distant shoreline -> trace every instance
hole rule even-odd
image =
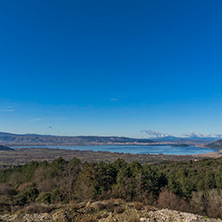
[[[197,157],[190,155],[174,155],[152,154],[139,154],[121,153],[113,152],[97,151],[93,151],[87,150],[89,151],[73,150],[64,149],[46,148],[15,148],[13,152],[9,151],[0,151],[0,166],[7,166],[22,165],[27,163],[31,161],[36,161],[40,162],[45,160],[50,162],[57,158],[61,157],[66,160],[70,160],[74,158],[78,158],[82,162],[88,161],[89,162],[102,162],[100,161],[109,162],[113,162],[118,159],[123,159],[128,162],[132,162],[134,161],[139,162],[142,164],[151,164],[158,163],[166,161],[187,161],[191,160],[196,161],[202,159],[202,157]]]
[[[56,144],[50,143],[45,143],[27,144],[7,144],[7,146],[12,147],[21,147],[34,146],[32,147],[39,146],[107,146],[105,145],[109,146],[121,145],[123,146],[125,145],[129,146],[131,145],[146,146],[162,146],[181,147],[187,147],[192,146],[201,148],[205,148],[218,149],[218,148],[207,147],[206,145],[200,144],[184,144],[168,142],[158,142],[154,143],[83,143],[85,144],[81,143],[77,144],[78,143],[63,143],[65,144],[57,143]]]
[[[222,150],[218,150],[217,152],[193,155],[173,155],[167,154],[169,155],[159,154],[142,154],[122,153],[102,151],[95,151],[87,150],[89,151],[75,150],[64,149],[54,148],[39,148],[14,148],[14,151],[0,151],[0,167],[8,166],[21,165],[25,164],[31,161],[36,161],[40,162],[45,160],[50,162],[57,158],[61,157],[67,160],[71,160],[73,158],[78,158],[82,162],[88,161],[89,162],[98,162],[103,161],[108,162],[112,162],[120,158],[126,160],[127,162],[131,162],[136,161],[142,164],[153,164],[162,162],[167,161],[187,161],[191,160],[196,161],[200,160],[204,158],[215,158],[222,157]]]
[[[17,149],[23,148],[27,149],[28,148],[59,149],[70,150],[89,151],[98,152],[122,153],[136,154],[165,155],[199,155],[207,153],[205,152],[211,153],[215,153],[219,150],[206,147],[197,146],[184,144],[154,144],[150,145],[130,144],[109,144],[77,145],[47,145],[43,144],[45,145],[36,145],[16,146],[12,146],[12,148],[19,148]],[[209,149],[204,151],[203,149]]]
[[[213,158],[218,158],[222,157],[222,149],[212,148],[210,149],[214,149],[218,151],[214,152],[213,152],[202,154],[192,155],[196,157]],[[205,148],[207,148],[206,146]]]

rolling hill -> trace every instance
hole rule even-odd
[[[222,149],[222,139],[218,140],[215,142],[208,144],[207,147],[219,149]]]
[[[48,135],[26,134],[15,134],[0,132],[0,143],[6,145],[83,145],[104,144],[134,144],[141,143],[139,144],[149,143],[153,143],[153,141],[149,139],[139,139],[124,137],[117,137],[109,136],[111,137],[93,136],[54,136]]]
[[[9,147],[1,145],[0,146],[0,151],[12,151],[13,149]]]

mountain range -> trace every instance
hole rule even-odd
[[[98,136],[55,136],[49,135],[27,134],[16,134],[0,132],[0,144],[9,145],[83,145],[104,144],[136,144],[153,143],[153,141],[149,139],[139,139],[124,137],[118,137],[110,136],[106,137]]]
[[[208,147],[212,148],[221,149],[222,147],[222,139],[221,139],[219,140],[218,140],[214,142],[207,145]]]
[[[155,142],[172,142],[179,143],[196,144],[206,144],[211,143],[216,141],[221,138],[219,137],[200,137],[196,136],[186,137],[180,137],[170,136],[166,136],[164,137],[160,137],[152,138],[150,139],[154,141]]]
[[[108,144],[147,144],[187,144],[192,145],[197,144],[206,144],[213,143],[219,139],[215,137],[177,137],[171,136],[151,138],[131,138],[127,137],[107,136],[59,136],[49,135],[27,134],[17,134],[2,132],[0,132],[0,144],[13,146],[12,145],[24,146],[22,145],[94,145],[99,144],[103,145]]]

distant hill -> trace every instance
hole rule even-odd
[[[1,145],[0,146],[0,151],[12,151],[13,149],[9,147]]]
[[[215,142],[208,144],[207,147],[221,149],[222,147],[222,139],[218,140]]]
[[[165,142],[170,143],[170,142],[178,144],[205,144],[212,143],[219,139],[218,137],[177,137],[171,136],[167,136],[165,137],[161,137],[153,138],[149,138],[155,142]]]
[[[215,142],[219,138],[208,137],[204,138],[200,137],[174,137],[172,136],[152,138],[146,138],[142,139],[125,137],[107,136],[106,137],[102,136],[59,136],[49,135],[27,134],[14,134],[10,133],[0,132],[0,143],[7,146],[18,145],[24,146],[25,145],[83,145],[93,145],[100,144],[98,145],[115,144],[144,144],[186,144],[190,145],[194,144],[196,145],[201,144],[201,145]]]
[[[141,143],[139,144],[149,143],[153,143],[153,141],[149,139],[139,139],[124,137],[116,137],[108,136],[110,137],[94,136],[56,136],[48,135],[26,134],[15,134],[0,132],[0,143],[6,145],[83,145],[104,144],[134,144]]]

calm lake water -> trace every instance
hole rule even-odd
[[[85,151],[89,150],[94,151],[99,151],[114,152],[123,153],[142,154],[160,154],[160,153],[164,154],[185,155],[201,154],[205,153],[214,152],[218,151],[216,149],[204,148],[196,147],[192,146],[186,147],[173,147],[165,145],[146,146],[142,145],[94,145],[90,146],[31,146],[21,147],[24,148],[28,148],[32,147],[41,148],[57,148],[61,149],[78,150]]]

